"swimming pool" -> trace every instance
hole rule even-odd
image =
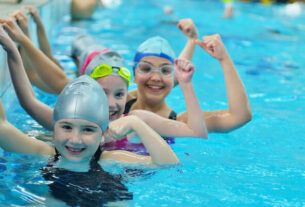
[[[207,34],[220,33],[244,83],[249,96],[253,114],[253,120],[243,127],[228,134],[210,134],[208,140],[185,138],[176,139],[176,143],[172,146],[180,159],[181,166],[144,173],[140,176],[130,176],[126,185],[135,196],[131,206],[305,206],[305,147],[304,124],[305,78],[304,74],[305,64],[305,18],[304,5],[299,16],[290,15],[285,5],[276,5],[266,6],[259,4],[250,4],[236,3],[234,18],[229,20],[221,18],[223,6],[220,2],[192,0],[144,1],[130,0],[122,3],[118,8],[102,9],[95,13],[93,20],[70,24],[68,16],[52,35],[51,40],[54,52],[71,76],[76,68],[68,56],[72,39],[78,32],[88,32],[98,38],[101,43],[120,52],[130,65],[135,51],[139,44],[147,38],[156,35],[161,35],[169,40],[177,54],[182,49],[186,39],[178,30],[174,22],[180,18],[192,17],[197,26],[200,36]],[[46,185],[37,170],[47,162],[45,157],[15,155],[1,150],[0,167],[0,206],[34,204],[44,203],[43,193],[47,191]],[[194,77],[194,83],[202,108],[206,110],[222,109],[227,107],[225,87],[222,71],[218,63],[197,46],[193,61],[197,67]],[[41,133],[42,129],[16,103],[16,109],[8,117],[11,122],[33,135]],[[185,110],[181,90],[177,86],[168,98],[169,105],[177,112]],[[52,105],[57,98],[35,90],[40,99]],[[164,5],[171,5],[174,10],[173,15],[168,16],[164,14],[162,9]],[[134,88],[133,83],[130,88]]]

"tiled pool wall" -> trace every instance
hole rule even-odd
[[[36,1],[32,0],[26,1],[26,0],[21,4],[5,4],[7,5],[0,4],[1,10],[5,9],[7,11],[14,11],[17,9],[21,8],[21,6],[26,4],[31,5],[37,7],[41,17],[48,35],[49,37],[52,33],[53,28],[57,26],[62,20],[64,16],[69,12],[70,6],[70,0],[51,0],[47,1],[37,0]],[[16,96],[12,85],[7,63],[7,59],[6,55],[1,46],[0,51],[0,95],[5,107],[7,112],[9,111],[11,106],[16,102]],[[37,46],[36,26],[31,18],[29,18],[29,27],[32,39],[36,46]],[[3,19],[4,15],[2,11],[0,17]]]

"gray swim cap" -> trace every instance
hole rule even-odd
[[[106,51],[101,53],[93,58],[86,68],[84,72],[84,74],[89,75],[94,71],[96,67],[102,64],[106,64],[113,67],[119,67],[117,68],[125,67],[123,57],[118,53],[112,50],[108,50]]]
[[[71,56],[75,58],[79,56],[80,56],[79,67],[80,68],[82,67],[85,62],[86,59],[89,54],[90,53],[94,51],[100,51],[106,49],[106,47],[100,44],[91,36],[87,34],[80,34],[75,37],[72,43],[71,54]]]
[[[58,97],[57,101],[54,108],[53,117],[53,124],[59,120],[64,119],[83,119],[94,123],[101,127],[101,128],[104,133],[108,126],[109,116],[109,109],[108,100],[105,94],[103,89],[95,80],[90,77],[86,75],[83,75],[73,80],[68,83]]]

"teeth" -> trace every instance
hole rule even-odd
[[[77,152],[79,152],[83,150],[85,148],[79,148],[81,149],[77,148],[73,148],[67,147],[70,151]]]
[[[113,115],[117,112],[113,111],[111,112],[112,111],[109,111],[109,115]]]
[[[150,88],[155,89],[161,89],[163,87],[157,86],[149,86]]]

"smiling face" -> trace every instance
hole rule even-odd
[[[54,143],[56,148],[62,157],[70,161],[82,162],[83,161],[90,161],[92,157],[97,150],[102,140],[102,135],[103,133],[100,127],[94,123],[86,120],[80,119],[61,119],[55,123],[54,130]]]
[[[152,73],[145,75],[146,74],[141,74],[136,67],[134,77],[134,81],[137,85],[138,90],[142,100],[150,104],[159,104],[164,101],[166,97],[170,92],[173,87],[174,83],[174,76],[164,77],[157,71],[153,71]],[[158,68],[164,65],[172,64],[169,60],[164,58],[153,56],[146,56],[139,61],[141,62],[145,62],[151,64],[153,67]]]
[[[108,99],[109,107],[109,121],[112,121],[117,119],[123,114],[125,107],[128,90],[128,88],[127,84],[125,80],[119,76],[109,75],[111,76],[108,76],[96,79],[96,80],[103,88],[105,92]]]

